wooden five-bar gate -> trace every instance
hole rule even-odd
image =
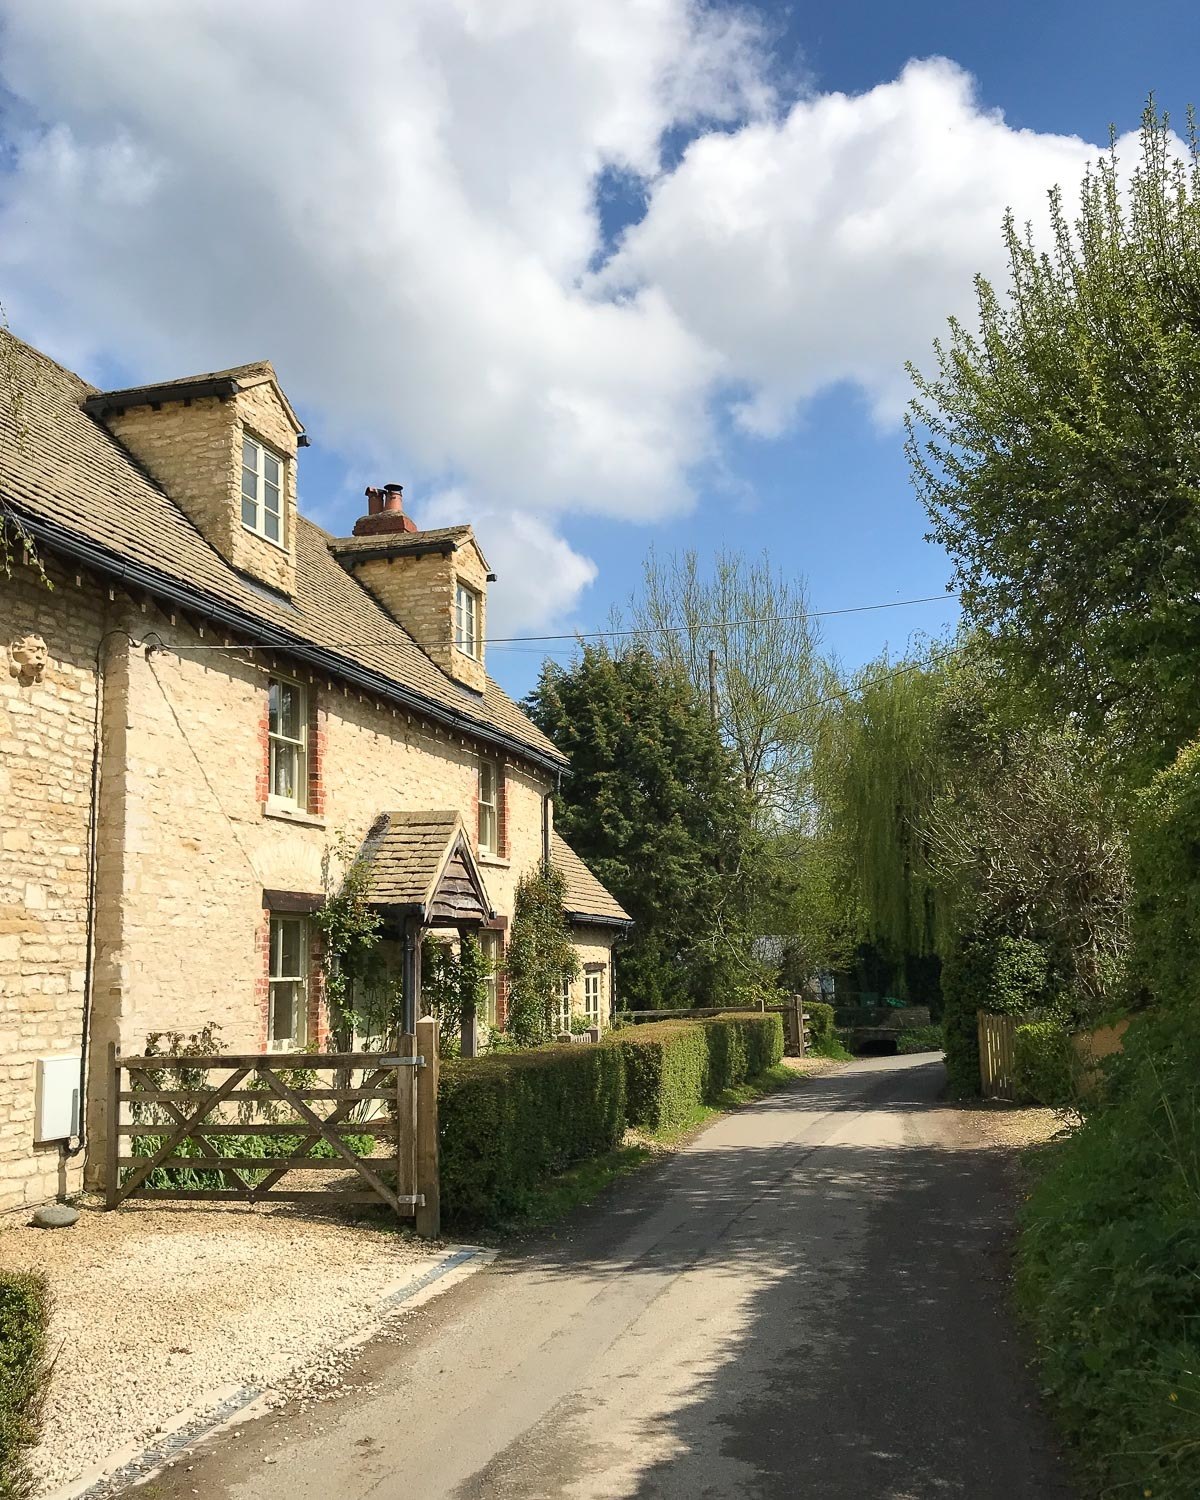
[[[110,1045],[106,1148],[106,1204],[111,1209],[132,1198],[259,1202],[285,1201],[341,1205],[384,1204],[400,1215],[414,1218],[417,1232],[435,1238],[440,1228],[437,1140],[438,1022],[426,1017],[389,1052],[121,1055]],[[284,1180],[299,1173],[312,1185],[296,1189]]]

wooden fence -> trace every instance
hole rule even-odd
[[[989,1013],[979,1009],[977,1013],[978,1045],[980,1062],[981,1092],[985,1098],[1014,1098],[1015,1033],[1018,1026],[1024,1022],[1025,1017]]]
[[[418,1234],[436,1238],[440,1228],[437,1140],[438,1024],[432,1017],[419,1021],[416,1035],[401,1036],[394,1052],[122,1056],[110,1045],[106,1148],[106,1200],[110,1209],[132,1198],[255,1202],[284,1201],[345,1205],[382,1202],[399,1215],[413,1217]],[[292,1173],[306,1174],[309,1188],[278,1187]],[[248,1142],[263,1140],[263,1155],[247,1151]]]

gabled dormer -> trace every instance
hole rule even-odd
[[[306,444],[302,426],[279,385],[271,364],[265,361],[224,371],[146,386],[100,393],[84,401],[85,411],[104,424],[175,501],[222,556],[239,571],[289,596],[295,591],[297,448]]]
[[[390,484],[381,488],[367,488],[368,513],[355,524],[353,537],[333,540],[329,547],[338,560],[408,632],[447,675],[479,694],[486,688],[485,642],[486,638],[487,584],[495,579],[468,524],[421,531],[404,511],[401,485]]]

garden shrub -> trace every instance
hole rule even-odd
[[[447,1062],[442,1066],[439,1093],[439,1134],[442,1206],[447,1218],[462,1223],[500,1222],[518,1212],[541,1182],[579,1160],[611,1150],[621,1139],[625,1126],[625,1075],[622,1050],[605,1044],[554,1045]]]
[[[1014,1085],[1018,1102],[1055,1107],[1067,1107],[1076,1104],[1079,1096],[1079,1060],[1071,1039],[1071,1033],[1059,1020],[1045,1019],[1019,1025],[1015,1030],[1014,1053]]]
[[[945,1044],[943,1026],[932,1024],[930,1025],[910,1028],[900,1031],[897,1038],[897,1052],[902,1055],[911,1055],[926,1052],[943,1052]]]
[[[699,1106],[713,1101],[723,1090],[738,1086],[776,1064],[783,1055],[783,1024],[779,1014],[754,1012],[687,1021],[666,1021],[623,1029],[606,1043],[622,1052],[626,1075],[627,1111],[629,1123],[650,1130],[674,1129],[694,1119]]]
[[[1193,1004],[1196,994],[1195,958],[1200,941],[1200,739],[1184,748],[1172,765],[1161,771],[1139,796],[1130,832],[1130,857],[1135,896],[1132,915],[1132,979],[1158,1003]]]
[[[944,960],[942,975],[944,1041],[948,1088],[952,1098],[979,1095],[981,1084],[978,1045],[977,1012],[981,1009],[998,1014],[1023,1015],[1044,1004],[1050,981],[1049,961],[1044,947],[1029,939],[975,932],[957,940]]]
[[[0,1272],[0,1500],[22,1500],[33,1493],[33,1484],[26,1460],[27,1451],[38,1441],[41,1416],[41,1404],[48,1376],[46,1342],[49,1313],[49,1295],[44,1277],[37,1272]]]
[[[804,1013],[808,1016],[809,1051],[821,1055],[833,1045],[839,1045],[834,1024],[834,1006],[823,1002],[806,1000],[803,1006]]]
[[[1162,1017],[1140,1017],[1125,1035],[1123,1054],[1106,1062],[1105,1100],[1070,1137],[1046,1151],[1024,1215],[1018,1254],[1018,1297],[1038,1342],[1044,1385],[1068,1434],[1078,1443],[1097,1480],[1089,1493],[1151,1495],[1157,1500],[1193,1500],[1200,1492],[1200,1333],[1195,1315],[1200,1274],[1200,1017],[1189,1007]]]

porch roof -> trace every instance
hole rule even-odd
[[[370,870],[370,898],[372,905],[418,914],[425,925],[475,924],[492,920],[494,912],[459,812],[451,810],[385,812],[375,823],[361,850]]]

